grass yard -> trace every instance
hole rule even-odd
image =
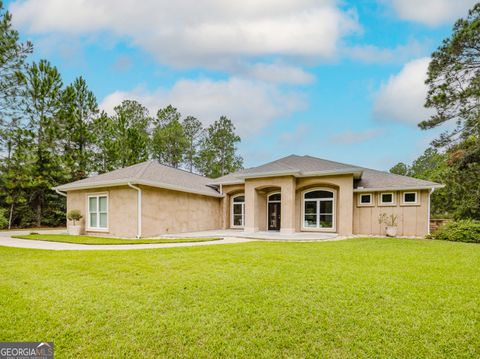
[[[0,247],[0,341],[55,341],[55,357],[240,357],[251,358],[292,357],[321,357],[470,358],[480,356],[480,245],[439,241],[375,238],[319,243],[294,243],[254,242],[213,246],[129,251],[48,251]]]
[[[76,236],[64,234],[30,234],[28,235],[15,235],[11,237],[15,238],[45,241],[59,242],[92,245],[105,245],[128,244],[149,244],[174,243],[197,242],[201,242],[219,240],[223,238],[175,238],[153,239],[128,239],[104,237],[86,236]]]

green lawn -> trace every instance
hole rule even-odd
[[[213,246],[125,251],[46,251],[0,247],[0,341],[55,341],[56,357],[236,357],[240,358],[309,357],[345,358],[353,357],[436,358],[480,357],[480,245],[439,241],[376,238],[317,243],[296,243],[254,242]]]
[[[151,244],[172,243],[195,242],[201,242],[219,240],[222,238],[175,238],[153,239],[129,239],[88,236],[77,236],[62,234],[30,234],[28,235],[17,235],[11,236],[14,238],[58,242],[82,244],[92,245],[90,244],[101,245],[124,244]]]

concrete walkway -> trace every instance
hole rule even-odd
[[[19,248],[41,249],[46,250],[126,250],[145,249],[166,248],[183,247],[200,246],[226,244],[237,243],[245,243],[251,241],[250,239],[242,238],[226,237],[221,240],[201,242],[179,243],[147,244],[134,244],[112,245],[91,245],[56,242],[11,238],[12,235],[17,235],[28,234],[33,231],[28,230],[26,231],[16,231],[0,232],[0,246],[14,247]],[[43,233],[54,234],[65,233],[65,230],[35,230],[36,233]]]
[[[227,229],[223,230],[213,230],[164,235],[157,237],[160,238],[170,238],[191,237],[196,238],[219,237],[245,238],[255,240],[271,241],[294,242],[321,241],[341,240],[346,238],[335,233],[315,232],[297,232],[288,234],[277,231],[269,231],[247,232],[240,229]]]

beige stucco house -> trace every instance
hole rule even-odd
[[[398,235],[423,237],[429,232],[430,195],[440,184],[308,156],[292,155],[260,166],[243,170],[216,179],[212,179],[162,165],[155,161],[150,161],[60,186],[54,189],[67,195],[67,210],[79,209],[84,217],[84,231],[88,234],[105,234],[122,237],[149,237],[163,234],[233,228],[247,232],[266,231],[279,231],[283,233],[302,232],[325,232],[346,235],[356,234],[375,235],[384,234],[384,229],[377,220],[381,213],[398,215]]]

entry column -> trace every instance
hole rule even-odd
[[[296,185],[296,180],[294,176],[286,178],[284,182],[281,186],[281,224],[280,233],[295,233],[295,207]]]
[[[244,228],[244,232],[255,232],[259,230],[257,221],[256,220],[256,211],[258,200],[258,194],[255,188],[255,184],[248,180],[245,180],[245,214],[244,221],[245,219]]]

